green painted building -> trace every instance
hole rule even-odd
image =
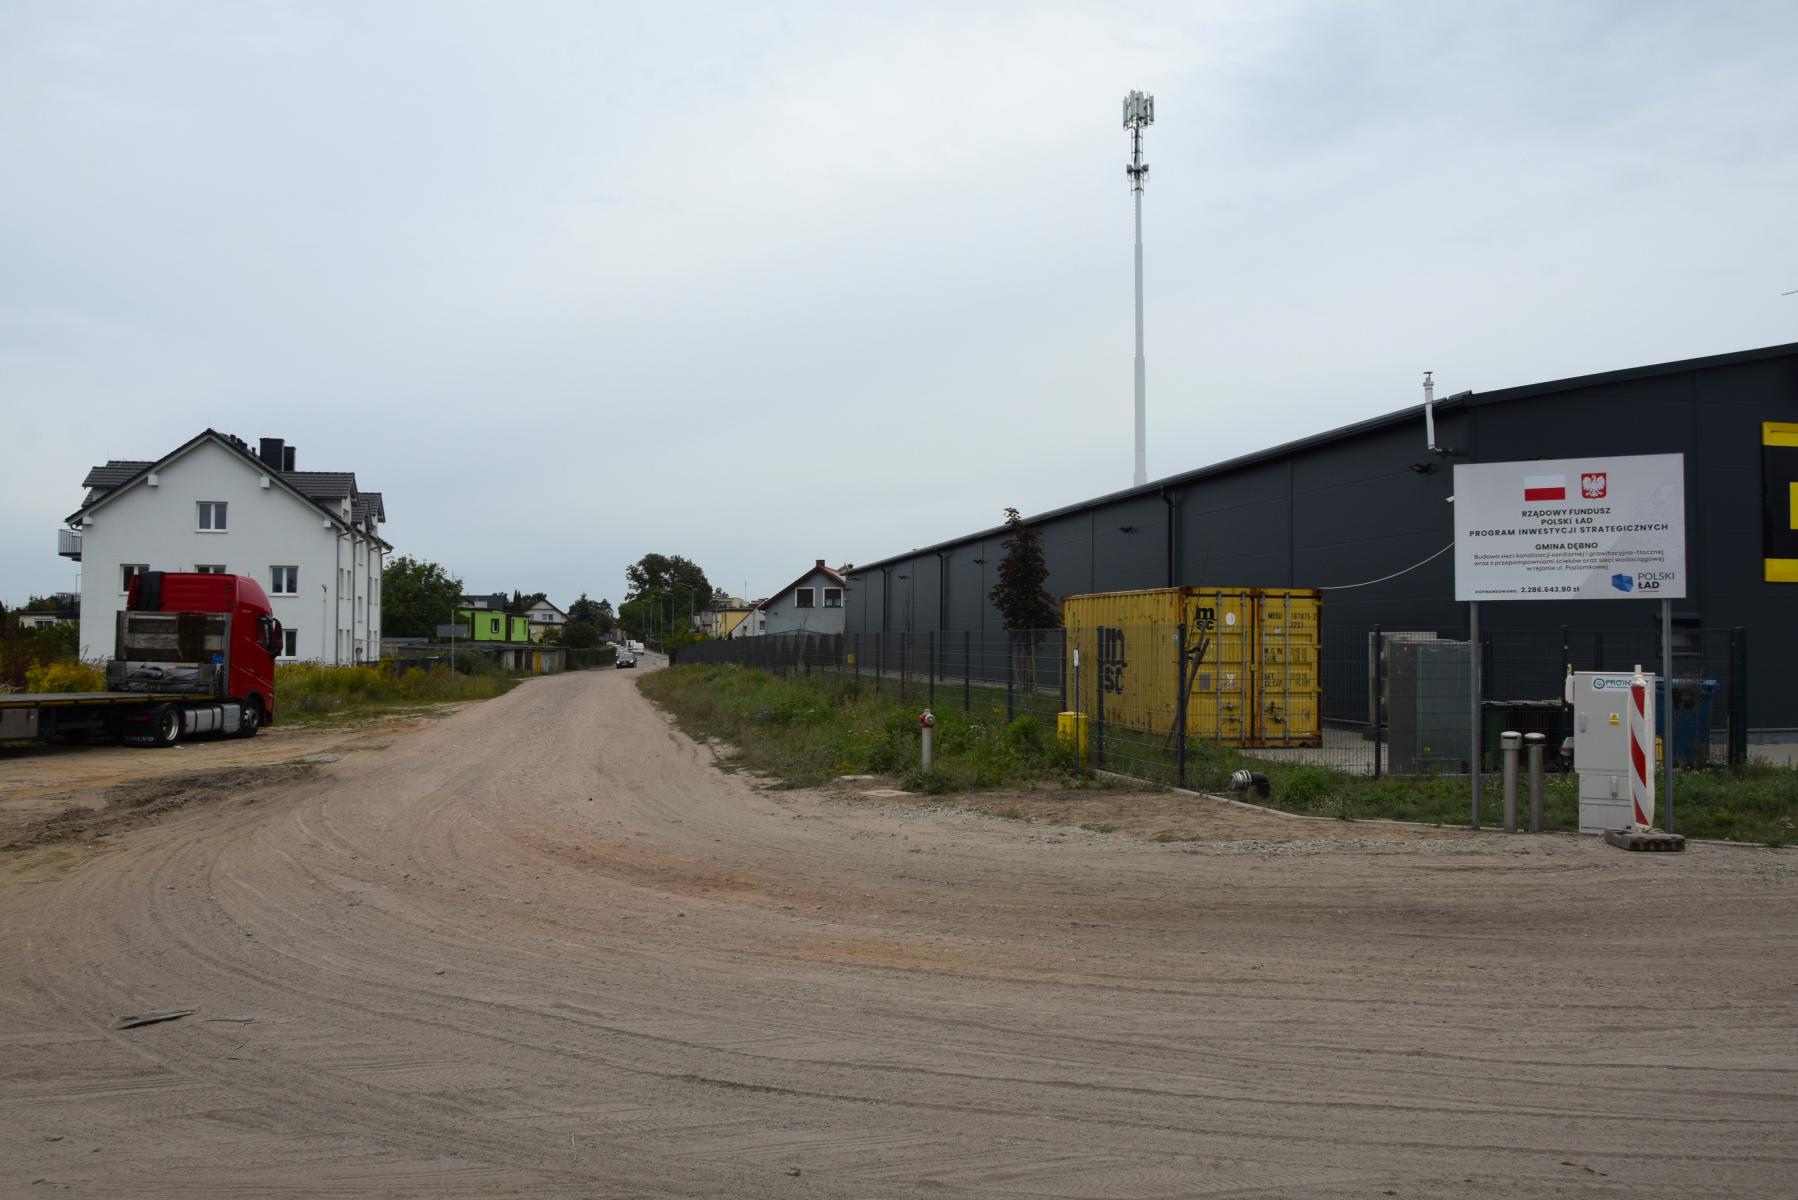
[[[528,616],[510,615],[502,611],[464,608],[455,610],[455,620],[471,629],[470,636],[474,642],[503,642],[526,643],[531,642]]]

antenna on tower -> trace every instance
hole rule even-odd
[[[1135,443],[1134,486],[1146,484],[1146,373],[1144,353],[1143,298],[1142,196],[1149,168],[1142,158],[1142,131],[1154,122],[1154,95],[1132,90],[1123,100],[1123,127],[1131,133],[1132,157],[1126,168],[1133,196],[1135,215],[1135,350],[1134,369],[1135,403],[1134,421]]]

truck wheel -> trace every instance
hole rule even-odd
[[[263,723],[263,709],[259,700],[252,698],[241,703],[240,708],[240,723],[237,736],[244,738],[255,737]]]
[[[182,717],[178,707],[171,704],[164,704],[156,710],[152,718],[152,744],[158,747],[168,747],[178,743],[182,733]]]

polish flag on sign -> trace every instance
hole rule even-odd
[[[1524,480],[1524,499],[1527,502],[1566,500],[1566,475],[1543,475],[1541,476],[1526,476]]]

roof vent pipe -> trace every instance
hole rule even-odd
[[[1426,422],[1427,449],[1432,453],[1440,453],[1436,440],[1433,410],[1434,401],[1433,394],[1433,371],[1425,370],[1423,379],[1424,401],[1424,410]]]

